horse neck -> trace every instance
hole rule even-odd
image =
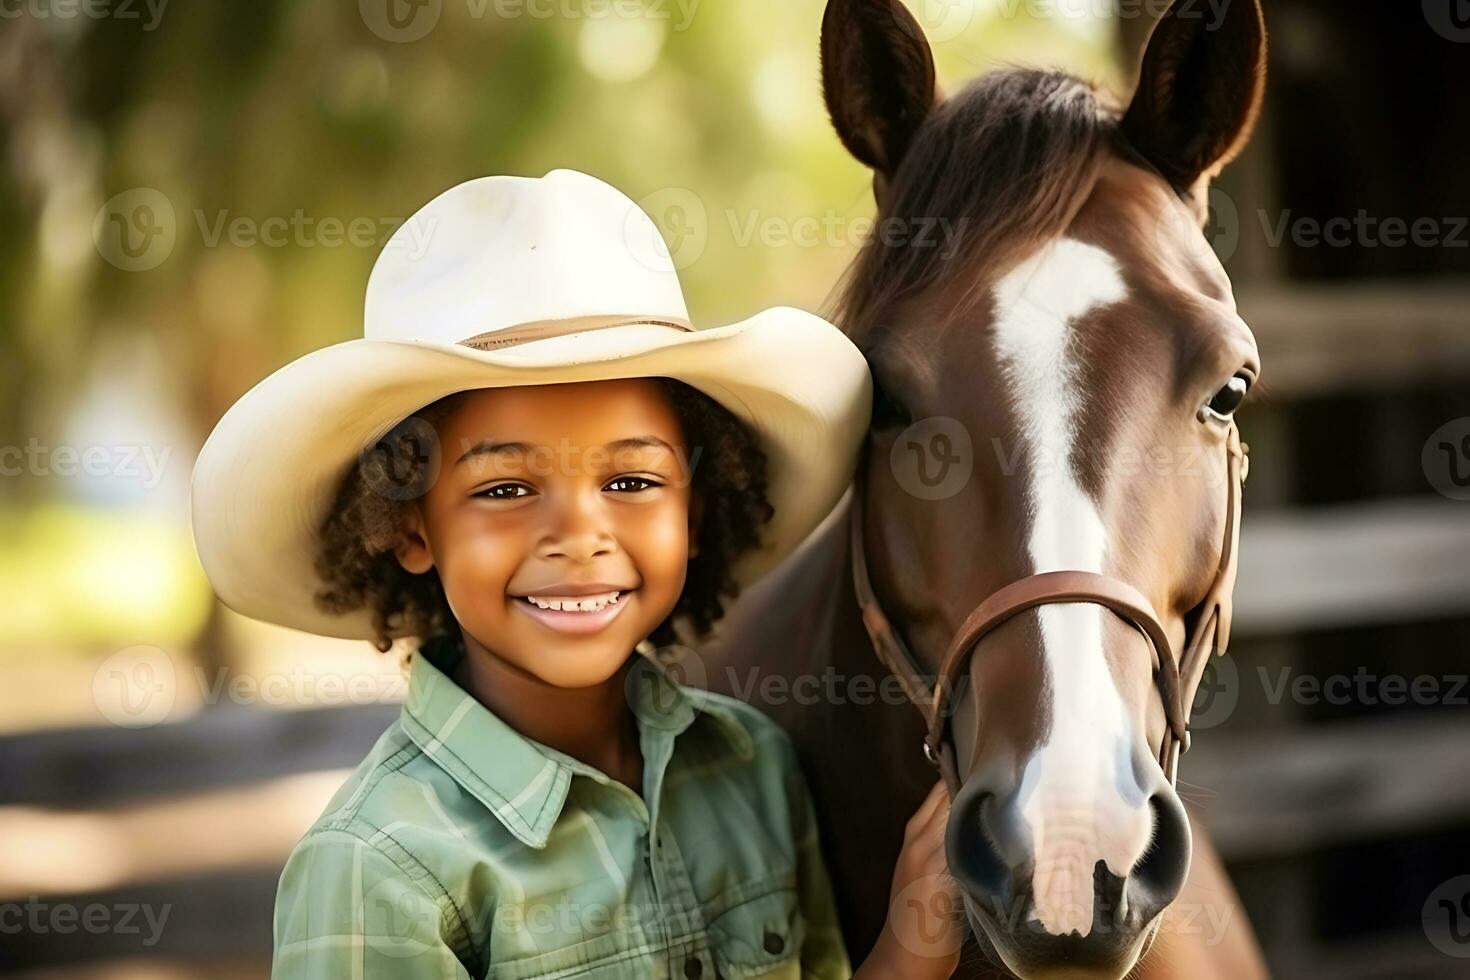
[[[886,918],[889,883],[906,822],[937,777],[920,752],[923,730],[919,712],[906,702],[875,654],[855,598],[849,542],[850,493],[794,555],[741,596],[722,622],[718,642],[704,651],[711,686],[755,705],[779,722],[794,741],[814,802],[849,950],[859,960],[874,943]]]
[[[849,535],[852,493],[848,494],[795,554],[744,593],[722,621],[716,643],[706,646],[703,655],[711,687],[757,706],[786,729],[815,782],[821,784],[831,774],[833,757],[840,756],[880,768],[865,775],[867,791],[889,789],[896,799],[917,804],[936,776],[920,753],[924,728],[919,711],[904,697],[902,688],[881,664],[865,628],[854,593]]]
[[[742,594],[722,619],[715,641],[705,651],[711,686],[757,704],[795,735],[808,715],[820,712],[820,705],[794,703],[799,680],[849,670],[873,655],[852,592],[852,572],[847,539],[850,493],[792,555]]]

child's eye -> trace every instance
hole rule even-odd
[[[657,487],[662,485],[652,480],[638,476],[618,477],[607,484],[606,489],[622,492],[638,492],[643,490]]]
[[[529,495],[533,492],[529,486],[517,483],[502,483],[487,488],[476,493],[475,496],[490,499],[500,499],[504,500],[515,499]]]

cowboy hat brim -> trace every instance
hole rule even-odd
[[[313,597],[325,586],[315,571],[322,525],[347,473],[364,451],[416,410],[455,392],[480,388],[663,376],[684,382],[708,394],[753,430],[768,458],[768,498],[774,510],[759,547],[743,555],[731,570],[738,584],[748,584],[780,561],[832,510],[850,481],[871,407],[871,382],[864,357],[835,327],[809,312],[777,307],[734,325],[680,333],[658,325],[638,324],[565,335],[499,349],[480,350],[462,345],[402,340],[352,340],[305,355],[260,382],[224,415],[200,452],[191,481],[191,519],[200,560],[222,602],[246,616],[326,636],[371,640],[374,634],[368,609],[338,616],[319,609]]]

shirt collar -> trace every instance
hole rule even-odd
[[[522,842],[535,849],[544,847],[564,805],[574,774],[605,784],[611,779],[592,767],[521,735],[461,688],[436,661],[446,648],[428,642],[411,660],[407,695],[399,721],[417,746],[479,800]],[[702,690],[680,686],[654,657],[641,655],[628,676],[634,711],[640,731],[658,730],[675,739],[703,715],[743,760],[754,757],[753,739],[735,712]]]
[[[668,668],[654,655],[640,650],[638,659],[629,675],[630,690],[635,691],[633,709],[641,727],[667,730],[678,736],[697,719],[703,716],[726,739],[739,758],[748,762],[754,755],[754,742],[746,726],[728,706],[705,690],[684,686],[672,677]]]

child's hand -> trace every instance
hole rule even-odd
[[[966,933],[964,908],[959,887],[949,872],[945,851],[945,830],[950,810],[947,792],[942,782],[936,785],[907,824],[904,842],[894,874],[885,929],[873,951],[858,972],[860,977],[948,978],[956,968]]]

